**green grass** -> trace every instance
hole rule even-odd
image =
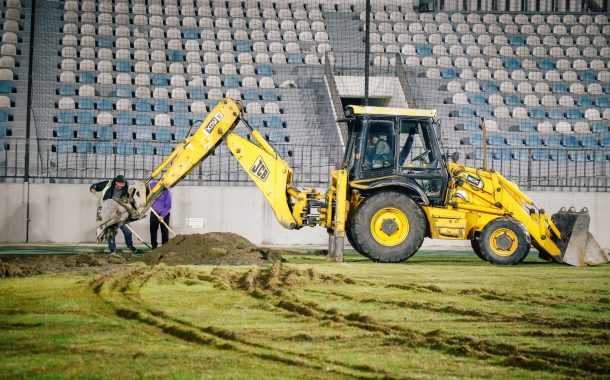
[[[279,378],[496,378],[519,377],[542,378],[607,377],[610,372],[610,266],[579,268],[529,260],[515,267],[495,267],[459,252],[448,255],[425,251],[403,264],[388,265],[376,264],[350,253],[345,264],[330,263],[324,256],[288,255],[286,264],[265,268],[241,267],[176,267],[131,265],[102,276],[59,274],[0,280],[0,378]]]

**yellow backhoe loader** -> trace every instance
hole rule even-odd
[[[169,156],[154,170],[146,183],[137,181],[131,190],[131,198],[126,201],[108,200],[104,202],[98,223],[98,238],[103,239],[107,233],[115,233],[117,222],[144,218],[148,210],[164,190],[175,186],[221,144],[225,144],[266,198],[281,225],[289,229],[297,229],[307,226],[323,226],[329,233],[329,253],[341,256],[345,236],[358,252],[374,261],[387,263],[404,261],[417,252],[425,237],[441,239],[470,240],[474,251],[482,260],[501,265],[517,264],[527,256],[532,244],[539,252],[541,258],[571,265],[594,265],[608,262],[608,257],[588,231],[589,216],[587,211],[562,210],[550,217],[533,203],[516,185],[493,170],[476,169],[446,162],[438,136],[434,110],[349,106],[345,116],[349,132],[344,161],[337,170],[331,171],[329,188],[324,194],[313,188],[299,189],[291,185],[293,171],[259,132],[251,128],[244,117],[241,105],[227,97],[209,113],[197,131],[180,142]],[[250,130],[252,141],[232,132],[241,122]],[[153,179],[158,179],[157,185],[149,192],[147,184]]]

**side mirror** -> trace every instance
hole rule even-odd
[[[460,156],[459,152],[456,151],[452,153],[450,157],[453,163],[457,163],[460,157]]]

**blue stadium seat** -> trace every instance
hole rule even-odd
[[[475,115],[473,110],[469,108],[465,107],[460,107],[458,110],[457,116],[460,117],[474,117]]]
[[[536,131],[536,127],[533,123],[529,122],[521,122],[518,126],[518,131],[523,132],[534,132]]]
[[[133,94],[130,87],[126,86],[118,86],[116,92],[116,96],[120,98],[132,98],[133,96]]]
[[[546,71],[551,70],[555,68],[555,64],[554,63],[551,59],[545,58],[540,60],[539,60],[537,64],[539,69]]]
[[[152,122],[150,114],[146,113],[137,113],[135,119],[135,125],[142,126],[148,126],[152,125]]]
[[[500,149],[502,150],[495,151],[492,153],[492,157],[497,160],[501,160],[506,161],[513,159],[513,156],[510,150],[504,149]]]
[[[142,99],[138,99],[135,104],[135,110],[138,111],[150,111],[151,109],[151,105],[149,101],[147,100]]]
[[[116,136],[118,140],[128,141],[132,141],[134,137],[133,134],[133,132],[128,128],[121,128],[117,130],[117,132]]]
[[[168,77],[162,74],[154,74],[152,77],[152,85],[155,86],[168,86],[169,84],[169,82]]]
[[[182,34],[183,38],[188,40],[190,39],[194,40],[198,40],[200,38],[198,29],[196,28],[185,28],[182,30]]]
[[[566,117],[567,119],[576,120],[583,119],[584,115],[583,117],[583,112],[576,108],[570,108],[572,109],[568,109],[566,113]]]
[[[565,135],[563,139],[563,144],[564,146],[572,148],[573,147],[579,147],[580,145],[577,137],[573,135]]]
[[[255,129],[259,130],[265,127],[265,123],[264,122],[260,117],[256,116],[252,116],[247,119],[247,120],[250,125],[253,129]]]
[[[157,152],[156,150],[157,155],[164,156],[168,156],[172,152],[174,147],[170,144],[164,143],[166,144],[161,144],[157,146]]]
[[[170,130],[166,128],[159,128],[155,134],[155,138],[157,141],[166,142],[170,142],[172,138]]]
[[[132,70],[131,65],[129,61],[116,61],[115,66],[115,71],[120,72],[131,72]]]
[[[483,142],[482,135],[480,134],[472,134],[469,139],[470,145],[478,146],[482,146]]]
[[[78,80],[79,83],[86,84],[91,84],[95,83],[96,79],[96,77],[94,73],[90,72],[83,72],[81,73],[80,74]]]
[[[174,117],[172,121],[173,122],[173,126],[181,127],[185,127],[190,126],[190,122],[188,118],[186,116],[180,115],[175,117]]]
[[[180,101],[178,102],[176,102],[172,107],[172,112],[180,113],[184,113],[189,112],[188,105],[186,102]]]
[[[93,153],[93,144],[89,141],[79,141],[77,147],[77,152],[83,154],[88,154]]]
[[[603,90],[606,94],[610,94],[610,84],[606,84],[603,88]]]
[[[591,71],[586,70],[588,71],[583,71],[578,74],[578,76],[579,80],[586,83],[590,83],[595,82],[597,81],[597,77],[596,74]]]
[[[251,50],[252,45],[250,41],[236,41],[235,46],[236,51],[239,52],[250,52]]]
[[[490,108],[488,107],[482,107],[475,110],[475,113],[477,117],[490,118],[492,117],[492,112]]]
[[[471,120],[466,120],[464,123],[464,130],[469,131],[476,131],[480,130],[480,121],[475,119],[469,119]]]
[[[96,149],[96,153],[101,154],[108,155],[112,155],[113,153],[113,148],[111,143],[105,142],[100,142],[102,143],[98,143]]]
[[[136,145],[136,154],[141,155],[152,155],[154,154],[154,150],[152,144],[148,143],[141,143]]]
[[[210,104],[209,109],[211,110],[216,107],[216,105],[220,102],[218,101],[214,101],[210,102]]]
[[[491,145],[505,145],[505,141],[504,137],[499,134],[495,133],[493,134],[491,134],[487,139],[488,144]]]
[[[158,100],[154,102],[153,108],[155,112],[162,112],[167,113],[165,112],[170,112],[170,107],[169,103],[165,100]]]
[[[601,150],[594,150],[592,153],[592,155],[591,160],[597,162],[602,162],[608,160],[610,161],[610,155],[606,154],[607,153]]]
[[[93,124],[94,122],[94,118],[92,112],[88,111],[82,111],[77,114],[77,123],[84,124]]]
[[[525,45],[525,39],[523,36],[517,35],[512,35],[509,40],[509,44],[515,46],[520,46]]]
[[[591,125],[591,129],[593,133],[605,133],[609,131],[609,128],[607,123],[603,122],[596,122]]]
[[[72,144],[72,143],[65,141],[59,141],[57,146],[56,147],[56,152],[61,153],[73,153],[74,149],[74,147]]]
[[[550,109],[548,115],[549,118],[555,120],[561,120],[565,118],[565,117],[564,113],[562,109],[554,108],[555,109]]]
[[[271,131],[268,133],[266,133],[266,139],[270,142],[274,143],[281,142],[286,142],[284,133],[280,131]]]
[[[260,100],[258,92],[255,90],[249,89],[242,92],[242,96],[244,100]]]
[[[258,67],[257,72],[260,75],[266,76],[273,75],[273,70],[270,65],[264,64],[263,64]]]
[[[533,150],[531,158],[535,161],[548,161],[550,158],[548,150]]]
[[[457,79],[459,75],[459,73],[456,69],[452,68],[444,68],[441,70],[441,74],[443,78],[448,79]]]
[[[479,94],[472,95],[469,99],[470,104],[477,105],[483,105],[487,104],[487,100],[486,99],[483,95]]]
[[[56,129],[56,137],[61,138],[74,138],[73,128],[67,125],[63,125]],[[4,137],[5,136],[0,136],[0,137]]]
[[[542,145],[542,141],[541,137],[537,134],[530,134],[532,135],[528,135],[525,140],[525,145],[530,146],[540,146]]]
[[[113,133],[110,127],[102,126],[104,127],[100,127],[97,133],[97,137],[99,140],[103,140],[108,141],[113,139]]]
[[[610,98],[606,97],[598,97],[595,102],[596,107],[601,108],[610,108]]]
[[[75,85],[67,83],[62,85],[61,85],[58,90],[58,94],[62,96],[76,96],[76,90]]]
[[[191,88],[189,91],[189,97],[190,99],[201,100],[205,99],[205,92],[203,88],[198,88],[194,87],[196,88]]]
[[[550,135],[544,138],[544,145],[553,147],[557,147],[561,145],[561,141],[559,137],[556,135]]]
[[[578,106],[588,107],[593,105],[593,100],[588,96],[582,95],[578,97],[576,101]]]
[[[82,126],[78,128],[77,133],[77,138],[82,140],[87,139],[93,139],[94,137],[94,133],[91,127],[86,126]]]
[[[113,37],[109,36],[98,36],[97,39],[97,46],[100,48],[112,48],[113,46]]]
[[[432,49],[429,45],[425,44],[419,45],[416,49],[417,54],[423,56],[427,56],[432,55]]]
[[[516,70],[521,68],[521,62],[516,58],[512,57],[504,60],[504,67],[509,70]]]
[[[582,145],[583,147],[592,148],[597,147],[599,146],[598,141],[594,136],[585,136],[582,141]]]
[[[506,140],[508,146],[522,146],[524,142],[522,137],[515,135],[509,135]]]
[[[284,126],[283,120],[280,117],[276,116],[272,116],[267,120],[265,125],[266,125],[267,128],[283,128]]]
[[[240,87],[240,83],[238,78],[234,76],[226,76],[224,82],[224,87],[231,88],[235,88]]]
[[[184,53],[181,52],[176,50],[170,50],[168,53],[168,57],[169,61],[176,62],[180,62],[184,61]]]
[[[98,110],[109,111],[113,109],[113,104],[111,100],[109,99],[100,99],[97,103],[97,108]]]
[[[567,161],[568,159],[568,155],[566,151],[562,149],[560,150],[555,150],[551,151],[550,158],[551,160],[556,161]]]
[[[94,102],[92,99],[88,98],[80,98],[78,101],[78,105],[77,105],[79,109],[86,109],[90,110],[94,109]]]
[[[291,53],[287,54],[287,62],[290,64],[302,64],[303,62],[303,57],[301,53],[297,52],[298,53]]]
[[[181,140],[187,137],[187,134],[189,130],[189,128],[176,128],[174,131],[174,135],[176,140]]]
[[[13,87],[8,83],[6,82],[0,81],[0,94],[9,94],[13,91]]]
[[[542,119],[546,118],[546,114],[544,110],[544,109],[537,107],[529,110],[529,115],[531,118],[538,119]]]
[[[573,151],[569,153],[570,158],[572,161],[581,162],[591,161],[591,160],[585,151]]]
[[[128,113],[119,113],[116,118],[116,124],[119,125],[131,125],[133,124],[133,120],[131,115]]]
[[[262,100],[267,101],[275,101],[279,100],[279,98],[277,94],[273,91],[264,91],[262,94]]]
[[[63,111],[59,113],[57,117],[57,122],[62,123],[73,123],[74,121],[74,114],[71,112],[65,111]]]
[[[555,93],[561,94],[569,92],[568,91],[568,86],[563,83],[556,83],[552,85],[552,92]]]
[[[499,90],[498,85],[495,83],[490,81],[486,81],[485,83],[484,81],[481,87],[481,88],[483,92],[498,92]]]
[[[138,128],[135,133],[135,139],[138,140],[152,140],[152,133],[149,128]]]
[[[119,142],[116,146],[116,153],[119,155],[133,155],[134,153],[133,144],[125,142]]]
[[[506,105],[511,106],[518,106],[522,105],[521,99],[518,95],[510,94],[512,95],[507,95],[504,100]]]
[[[610,147],[610,136],[605,136],[607,137],[603,137],[600,141],[600,146],[606,148]]]

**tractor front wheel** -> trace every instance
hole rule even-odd
[[[479,240],[480,247],[482,255],[492,264],[501,265],[514,265],[523,261],[528,254],[530,249],[530,239],[529,235],[522,225],[512,218],[499,218],[492,221],[485,226],[482,231]]]

